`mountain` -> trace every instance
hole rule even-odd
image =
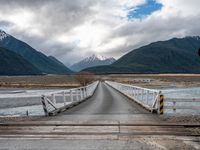
[[[198,50],[200,47],[200,37],[198,36],[193,36],[195,37],[175,38],[171,39],[167,41],[161,41],[149,44],[149,45],[136,49],[123,56],[118,60],[111,65],[107,66],[103,66],[88,68],[84,70],[99,74],[114,73],[200,73],[200,58],[198,55]]]
[[[86,58],[77,63],[76,63],[70,67],[71,70],[76,71],[77,71],[77,72],[89,67],[100,66],[105,65],[109,65],[113,63],[114,61],[115,63],[115,59],[111,57],[109,58],[97,55],[93,55],[91,56]]]
[[[2,48],[0,48],[0,63],[1,61],[0,70],[0,75],[37,75],[42,74],[42,72],[38,70],[38,69],[26,60],[21,56],[9,50]]]
[[[65,67],[67,67],[65,65],[56,58],[52,56],[47,56],[53,61],[55,62],[53,63],[57,63],[57,64],[62,66]]]
[[[30,63],[32,64],[42,72],[48,74],[68,74],[72,73],[72,71],[62,64],[58,63],[54,63],[56,62],[42,53],[36,50],[27,44],[17,39],[1,30],[0,31],[0,47],[8,49],[20,55],[26,60]]]

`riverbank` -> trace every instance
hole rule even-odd
[[[74,76],[70,75],[48,75],[44,76],[0,76],[0,88],[31,88],[43,89],[56,88],[72,88],[80,86],[80,85],[76,80]]]
[[[123,83],[131,84],[144,87],[151,88],[161,88],[182,87],[196,87],[200,86],[200,74],[113,74],[109,75],[99,75],[91,76],[96,80],[110,80]],[[80,84],[76,79],[75,75],[47,75],[45,76],[0,76],[0,87],[1,89],[6,88],[31,88],[29,89],[35,88],[39,89],[60,88],[71,88],[80,86]]]

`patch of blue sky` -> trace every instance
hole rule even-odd
[[[127,16],[128,18],[128,20],[139,19],[141,20],[150,15],[154,12],[162,9],[163,5],[159,3],[158,3],[154,0],[146,0],[146,3],[143,4],[129,9],[128,11],[129,11]]]

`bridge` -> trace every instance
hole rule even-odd
[[[0,141],[1,149],[85,149],[173,149],[177,148],[192,149],[200,149],[200,133],[195,133],[192,131],[200,128],[200,124],[171,123],[162,118],[169,109],[172,113],[176,113],[179,109],[184,110],[199,110],[199,105],[191,105],[190,107],[191,102],[200,102],[198,99],[184,99],[181,101],[178,99],[167,99],[162,91],[143,88],[125,84],[109,81],[101,82],[97,81],[87,86],[78,88],[64,90],[56,92],[52,92],[42,95],[42,102],[44,113],[46,117],[41,117],[30,120],[20,121],[15,122],[9,121],[0,123]],[[178,103],[189,103],[183,106]]]

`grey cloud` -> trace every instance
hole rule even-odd
[[[118,57],[134,49],[149,43],[160,40],[166,40],[175,37],[180,37],[190,35],[200,35],[200,15],[198,14],[187,17],[175,14],[166,18],[159,17],[155,15],[150,16],[141,21],[137,20],[121,22],[115,22],[114,18],[109,18],[112,16],[101,16],[98,18],[95,16],[104,13],[104,7],[108,10],[111,8],[115,1],[111,0],[100,0],[96,1],[92,0],[20,0],[0,0],[0,12],[5,18],[0,21],[0,28],[8,28],[8,32],[18,38],[30,44],[30,45],[48,55],[53,55],[66,64],[72,63],[77,61],[80,59],[93,53],[93,49],[80,48],[73,43],[68,42],[64,43],[60,42],[56,38],[63,34],[70,34],[73,29],[89,21],[90,21],[94,27],[97,24],[102,24],[109,28],[108,34],[101,41],[99,46],[103,46],[111,42],[116,38],[124,38],[126,42],[117,47],[107,49],[103,54],[110,56]],[[31,27],[26,29],[18,29],[13,22],[9,22],[6,17],[11,14],[21,10],[29,11],[34,14]],[[38,29],[41,35],[35,35],[30,32],[30,29]],[[100,6],[100,10],[96,9],[92,9],[96,6]]]
[[[2,22],[0,19],[0,28],[9,27],[13,26],[14,24],[10,22],[2,20]]]

